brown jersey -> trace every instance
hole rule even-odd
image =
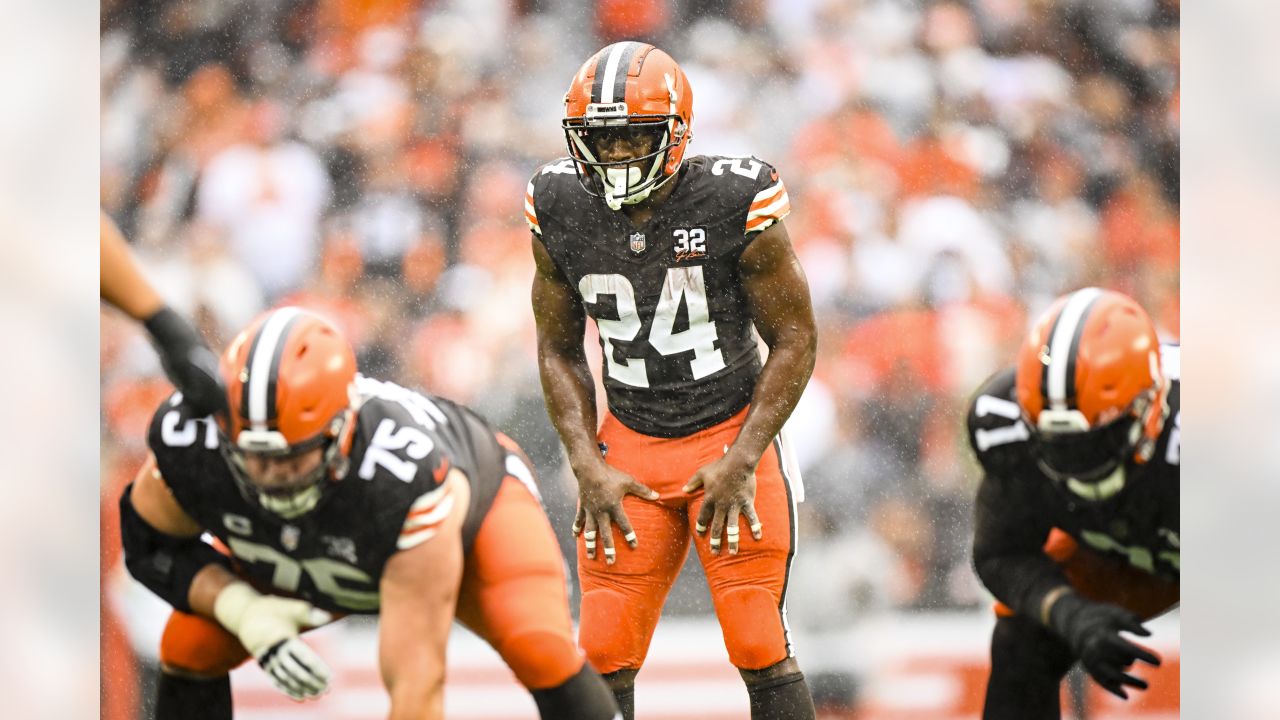
[[[349,470],[336,488],[315,510],[290,521],[267,512],[243,496],[218,448],[221,438],[211,417],[197,417],[176,393],[154,415],[148,440],[159,470],[182,509],[230,550],[239,573],[256,582],[302,598],[325,610],[348,613],[377,613],[380,604],[379,581],[390,555],[429,540],[451,504],[443,480],[449,468],[461,470],[470,480],[471,500],[462,529],[464,549],[469,550],[505,476],[505,452],[491,427],[473,411],[442,398],[420,394],[391,383],[358,376],[357,388],[362,397],[349,456]]]
[[[1032,438],[1016,399],[1014,369],[1008,368],[985,382],[971,403],[968,419],[970,443],[984,473],[977,494],[973,555],[977,572],[993,595],[1016,610],[1034,614],[1045,592],[1064,581],[1059,569],[1041,550],[1052,528],[1061,529],[1085,547],[1152,575],[1178,583],[1180,576],[1180,382],[1177,346],[1162,346],[1162,366],[1170,381],[1168,416],[1151,458],[1142,465],[1127,461],[1127,486],[1113,498],[1096,504],[1083,501],[1055,484],[1038,466]]]
[[[610,411],[632,430],[656,437],[682,437],[714,425],[734,415],[749,402],[762,365],[738,262],[743,250],[762,231],[785,216],[790,209],[786,189],[773,166],[755,158],[700,156],[686,160],[674,180],[678,185],[645,224],[638,227],[582,188],[568,157],[542,166],[530,181],[526,197],[526,219],[570,287],[576,290],[586,311],[597,323],[603,355],[604,382]]]

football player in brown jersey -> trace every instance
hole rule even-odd
[[[135,577],[175,607],[162,637],[156,716],[161,720],[226,720],[232,716],[229,670],[253,656],[280,690],[299,702],[324,692],[330,677],[325,663],[298,634],[349,613],[379,614],[379,667],[390,697],[391,719],[442,719],[447,642],[455,618],[490,643],[531,693],[543,719],[618,720],[616,701],[574,643],[563,560],[523,453],[474,412],[458,404],[357,375],[353,348],[332,324],[312,313],[289,307],[266,313],[232,341],[220,362],[230,412],[216,421],[201,415],[176,394],[157,410],[149,435],[150,459],[119,501],[126,565]]]
[[[100,297],[143,324],[152,338],[168,377],[184,395],[193,408],[206,415],[225,409],[225,393],[218,375],[216,357],[189,323],[167,306],[140,271],[120,230],[105,212],[100,212]]]
[[[1117,292],[1087,288],[1059,298],[1037,321],[1019,351],[1016,365],[995,375],[977,392],[969,413],[970,440],[985,473],[977,494],[973,556],[977,573],[998,601],[984,716],[987,720],[1059,718],[1060,681],[1077,660],[1099,685],[1124,699],[1128,688],[1144,689],[1149,685],[1130,668],[1137,660],[1157,666],[1159,657],[1121,634],[1149,635],[1142,623],[1179,603],[1179,467],[1180,453],[1178,348],[1160,345],[1148,314],[1133,300]]]
[[[537,268],[532,291],[541,379],[549,411],[579,485],[578,567],[582,590],[580,641],[594,667],[605,674],[628,720],[633,716],[634,686],[663,605],[692,543],[704,567],[729,657],[746,683],[753,720],[814,718],[812,700],[790,644],[785,602],[788,572],[795,547],[795,507],[802,488],[779,435],[813,371],[817,336],[807,284],[782,221],[791,206],[777,170],[755,157],[684,157],[691,135],[693,95],[683,70],[668,54],[649,44],[627,41],[606,46],[583,64],[568,89],[563,127],[570,155],[540,167],[529,184],[524,204]],[[603,353],[607,411],[598,411],[583,341],[587,316],[596,321]],[[768,346],[768,359],[762,363],[756,335]]]

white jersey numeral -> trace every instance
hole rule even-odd
[[[336,604],[355,611],[372,610],[378,608],[380,595],[377,591],[363,591],[342,587],[337,579],[347,579],[368,584],[373,582],[371,576],[358,568],[331,558],[314,558],[298,561],[272,547],[231,536],[227,542],[233,554],[246,562],[265,562],[274,566],[272,586],[291,593],[297,592],[303,571],[309,576],[318,590],[333,598]]]
[[[393,451],[402,450],[411,458],[418,460],[425,458],[434,448],[434,442],[427,434],[416,428],[409,426],[396,427],[395,421],[390,418],[384,418],[376,429],[370,445],[366,450],[358,474],[362,479],[372,480],[379,465],[385,468],[404,482],[412,482],[418,470],[418,463],[398,457]]]
[[[1126,556],[1130,565],[1146,572],[1155,574],[1155,567],[1152,552],[1147,548],[1139,546],[1128,546],[1103,533],[1086,530],[1081,533],[1082,538],[1089,545],[1098,550],[1103,551],[1117,552]],[[1180,550],[1161,550],[1155,555],[1175,569],[1180,571]],[[1161,534],[1170,533],[1165,529]]]
[[[694,352],[689,368],[695,380],[711,375],[726,367],[722,352],[715,347],[717,336],[715,322],[711,321],[702,265],[668,269],[648,338],[649,343],[663,355]],[[633,287],[628,279],[619,274],[593,274],[582,277],[578,289],[585,303],[598,303],[602,294],[615,296],[618,319],[597,319],[608,375],[615,380],[634,387],[650,387],[645,360],[633,357],[616,360],[614,352],[614,340],[633,342],[644,324],[638,314]],[[687,307],[689,328],[674,333],[675,322],[682,299]]]
[[[974,412],[977,417],[992,415],[1018,421],[1013,424],[997,428],[974,430],[974,438],[977,449],[981,451],[1000,445],[1027,440],[1030,436],[1029,429],[1023,421],[1021,409],[1018,404],[1010,400],[989,395],[980,395],[975,402]]]
[[[691,351],[695,353],[691,366],[693,378],[697,380],[715,373],[726,366],[722,352],[714,347],[717,336],[715,322],[711,321],[702,266],[668,268],[649,339],[650,344],[664,356]],[[682,297],[686,300],[689,328],[677,333],[672,333]]]
[[[754,180],[758,178],[759,172],[763,165],[757,160],[747,157],[740,157],[736,158],[723,158],[716,161],[712,167],[712,175],[723,175],[725,166],[735,174]],[[749,164],[744,166],[744,162]]]
[[[170,410],[161,420],[161,439],[168,447],[189,447],[196,442],[199,432],[199,424],[203,423],[205,427],[204,446],[208,449],[216,449],[218,445],[218,438],[215,424],[210,417],[188,419],[179,426],[180,412],[176,410]]]
[[[642,324],[637,311],[633,287],[628,279],[619,274],[588,274],[579,281],[579,291],[585,302],[593,304],[599,302],[600,295],[613,295],[616,300],[618,319],[596,319],[609,376],[620,382],[636,387],[649,388],[648,378],[644,360],[639,358],[628,358],[621,361],[616,360],[613,345],[613,340],[632,341],[639,332]]]

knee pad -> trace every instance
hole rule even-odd
[[[215,621],[196,615],[173,611],[162,635],[160,651],[160,660],[163,666],[194,676],[210,678],[225,675],[249,658],[249,653],[235,636]]]
[[[633,606],[623,593],[607,588],[601,588],[584,592],[581,605],[579,642],[593,668],[598,672],[604,674],[627,668],[639,668],[643,663],[652,634],[660,613],[660,606],[655,613],[652,609]]]
[[[495,648],[511,668],[521,684],[531,690],[539,690],[559,686],[577,674],[585,664],[582,654],[574,643],[572,637],[559,632],[534,630],[515,635],[503,641],[500,647]]]
[[[717,600],[716,607],[730,661],[736,667],[749,670],[766,668],[789,657],[788,644],[777,599],[767,590],[757,587],[746,586],[730,590]]]

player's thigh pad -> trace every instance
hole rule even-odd
[[[160,660],[163,666],[203,677],[214,677],[225,675],[249,658],[249,653],[234,635],[214,620],[196,615],[173,610],[163,632],[160,649]]]
[[[628,496],[622,504],[640,541],[636,549],[629,548],[615,526],[613,535],[617,556],[613,566],[605,563],[602,549],[598,545],[595,559],[587,559],[581,539],[577,543],[578,573],[583,594],[580,612],[580,642],[594,668],[601,673],[642,666],[664,603],[688,552],[685,509]]]
[[[459,619],[494,647],[524,686],[532,690],[558,686],[580,671],[584,660],[573,639],[564,560],[549,522],[539,501],[516,478],[506,477],[484,521],[466,561],[457,614]]]
[[[755,507],[765,533],[760,541],[753,540],[745,515],[739,518],[740,538],[738,555],[730,555],[723,537],[719,555],[710,554],[709,534],[700,537],[694,534],[693,539],[706,573],[713,600],[731,662],[738,668],[755,670],[770,666],[792,655],[785,611],[785,590],[795,546],[795,516],[789,484],[781,471],[776,442],[764,454],[757,468]],[[694,533],[694,525],[704,497],[700,494],[690,506],[688,532]]]
[[[606,416],[598,438],[607,446],[606,461],[659,493],[660,499],[655,502],[629,495],[623,498],[623,508],[638,538],[638,548],[630,549],[617,525],[612,526],[612,537],[617,553],[614,565],[605,564],[602,546],[598,545],[595,559],[587,559],[582,538],[575,543],[579,577],[583,593],[580,615],[580,642],[594,668],[602,673],[639,668],[643,663],[665,600],[688,553],[687,512],[688,497],[680,489],[701,463],[694,438],[655,438],[632,431],[610,414]]]

